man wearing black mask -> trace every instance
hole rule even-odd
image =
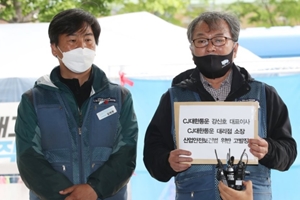
[[[247,167],[251,175],[245,179],[251,179],[253,186],[253,196],[255,200],[272,200],[270,168],[282,171],[287,171],[296,158],[297,152],[296,143],[292,136],[287,107],[277,93],[273,87],[261,82],[254,80],[244,68],[235,65],[233,61],[237,54],[239,45],[238,40],[240,25],[238,19],[229,13],[213,12],[205,12],[192,21],[188,28],[187,35],[190,42],[190,48],[196,68],[182,73],[173,79],[172,86],[162,97],[158,107],[146,131],[144,151],[144,163],[151,176],[160,181],[166,182],[175,176],[176,192],[176,200],[202,199],[207,200],[220,199],[216,177],[216,165],[204,165],[190,164],[193,159],[190,151],[176,148],[176,140],[174,127],[174,102],[179,101],[183,102],[192,101],[251,101],[255,100],[259,102],[261,116],[259,122],[258,138],[248,140],[249,151],[258,159],[259,164]]]

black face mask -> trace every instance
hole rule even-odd
[[[233,50],[227,55],[209,55],[198,57],[194,55],[193,56],[194,62],[200,72],[206,77],[212,79],[219,78],[225,75],[229,70],[232,66],[232,60]]]

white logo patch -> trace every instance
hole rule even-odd
[[[222,61],[221,62],[222,66],[226,66],[229,62],[229,61],[230,60],[226,59]]]

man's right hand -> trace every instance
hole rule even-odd
[[[185,170],[189,168],[191,166],[190,162],[191,162],[194,160],[190,157],[187,156],[191,156],[191,152],[189,151],[184,150],[180,149],[176,149],[172,151],[171,150],[168,160],[172,169],[176,172],[180,172]]]
[[[223,200],[253,200],[253,196],[252,181],[248,180],[249,181],[243,181],[243,185],[244,185],[246,189],[241,191],[235,190],[225,185],[225,184],[221,182],[220,181],[218,186],[220,194],[220,195]]]

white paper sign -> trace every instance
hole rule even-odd
[[[248,138],[258,138],[258,102],[175,102],[175,128],[177,148],[192,151],[193,164],[217,164],[216,153],[219,159],[224,163],[226,163],[228,156],[234,156],[236,163],[242,158],[245,163],[248,159],[248,164],[257,164],[258,160],[249,151],[248,142]]]

